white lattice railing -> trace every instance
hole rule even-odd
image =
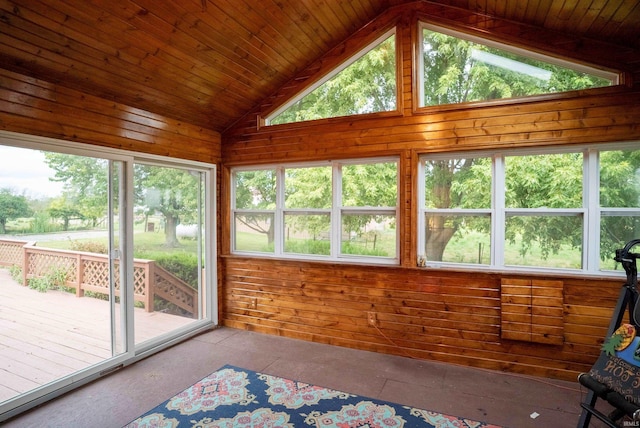
[[[22,270],[23,285],[27,285],[29,279],[43,277],[54,272],[65,277],[65,286],[74,289],[77,296],[81,297],[88,291],[109,295],[109,281],[108,256],[92,253],[36,247],[32,242],[10,240],[0,240],[0,266],[20,266]],[[177,277],[156,264],[153,260],[134,259],[134,299],[143,303],[146,311],[150,312],[154,311],[154,296],[160,297],[197,317],[197,291]],[[120,284],[119,265],[116,261],[114,274],[116,297],[120,292]]]

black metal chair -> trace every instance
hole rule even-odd
[[[585,399],[581,404],[582,412],[578,424],[578,428],[588,428],[592,415],[610,427],[617,428],[621,426],[616,423],[625,416],[640,424],[640,406],[628,400],[621,394],[595,379],[588,373],[581,373],[578,377],[578,382],[589,390]],[[607,337],[611,337],[620,326],[626,312],[628,316],[628,322],[636,327],[640,335],[640,302],[639,298],[636,260],[640,258],[640,254],[631,252],[632,248],[640,243],[640,238],[628,242],[623,249],[616,250],[615,260],[621,263],[627,273],[627,281],[622,287],[614,313],[608,330]],[[606,400],[614,409],[607,415],[595,408],[598,399]],[[640,395],[640,387],[637,391]]]

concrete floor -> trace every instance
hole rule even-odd
[[[576,427],[580,411],[579,404],[586,393],[577,383],[527,377],[330,346],[227,328],[222,328],[198,336],[141,361],[5,422],[5,427],[122,427],[140,415],[226,364],[365,396],[413,406],[513,428],[541,427],[548,428]],[[592,427],[599,427],[598,423],[592,422]]]

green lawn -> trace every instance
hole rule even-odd
[[[165,244],[165,237],[164,233],[154,232],[139,232],[134,234],[134,257],[139,258],[153,259],[158,258],[158,255],[172,255],[181,253],[188,254],[197,254],[197,241],[192,239],[180,239],[180,247],[167,247]],[[106,248],[108,244],[108,240],[106,236],[103,238],[89,238],[65,240],[38,241],[37,246],[42,247],[61,249],[67,249],[82,248],[90,244]]]
[[[389,257],[395,256],[396,248],[396,237],[394,229],[387,231],[377,232],[377,237],[375,241],[375,250],[373,240],[369,235],[368,239],[358,239],[343,242],[343,253],[366,255],[373,255]],[[236,243],[235,248],[240,251],[247,251],[273,253],[274,249],[274,243],[269,244],[267,238],[266,234],[251,232],[236,232]],[[291,238],[286,240],[285,245],[285,251],[293,253],[329,255],[329,240],[314,240],[298,238]]]
[[[514,245],[507,242],[505,248],[505,261],[507,265],[581,269],[581,251],[564,244],[557,254],[552,254],[546,259],[542,256],[539,245],[534,243],[525,257],[520,254],[518,245]],[[481,264],[489,264],[490,250],[487,236],[477,232],[469,232],[461,238],[456,237],[450,241],[446,249],[444,257],[445,261],[457,263],[469,263],[476,264],[480,258]],[[134,257],[138,258],[155,259],[168,255],[183,254],[196,254],[197,246],[197,241],[190,239],[180,239],[181,246],[177,248],[169,248],[164,245],[164,234],[160,232],[137,232],[134,237]],[[243,251],[268,252],[273,252],[273,244],[268,244],[266,235],[246,232],[239,232],[236,237],[237,241],[237,248]],[[82,246],[87,243],[102,245],[106,248],[108,238],[90,238],[73,240],[39,241],[37,246],[60,249],[72,249],[76,246]],[[376,244],[377,254],[390,255],[395,252],[395,234],[389,233],[381,235]],[[287,249],[294,252],[301,248],[308,253],[317,247],[318,254],[325,254],[328,247],[328,241],[318,241],[327,245],[307,245],[303,242],[288,242]],[[372,250],[372,242],[365,243],[356,241],[351,246],[350,253],[367,254]],[[601,269],[614,270],[617,263],[613,261],[613,254],[610,259],[601,261]]]

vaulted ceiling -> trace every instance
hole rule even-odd
[[[50,0],[0,0],[0,67],[32,77],[216,131],[222,132],[267,97],[332,48],[390,7],[411,2],[405,0]],[[581,35],[627,47],[640,48],[640,1],[617,0],[435,0],[433,2],[575,35]]]

